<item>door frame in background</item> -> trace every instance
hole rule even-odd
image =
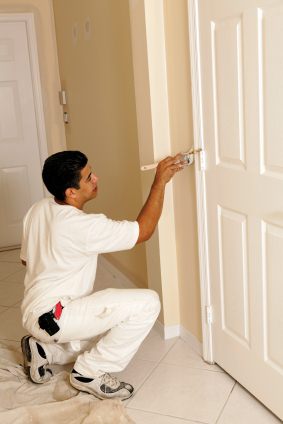
[[[37,41],[34,17],[33,13],[12,13],[0,13],[0,23],[16,23],[20,22],[25,24],[27,37],[28,49],[28,56],[30,68],[32,89],[35,117],[35,121],[37,136],[37,144],[38,148],[40,165],[43,166],[44,161],[48,155],[46,130],[44,112],[42,97],[42,88],[40,76],[39,60],[38,56]],[[18,243],[17,245],[11,245],[0,249],[2,251],[7,249],[10,250],[19,247]],[[47,196],[48,192],[42,182],[43,194]]]
[[[36,34],[34,17],[33,13],[0,13],[0,22],[24,22],[27,29],[29,52],[29,56],[32,78],[32,84],[35,107],[35,115],[38,137],[39,154],[41,165],[43,165],[44,161],[48,155],[46,131],[42,95],[42,89],[40,75]],[[48,193],[44,186],[44,194]]]

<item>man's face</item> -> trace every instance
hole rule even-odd
[[[79,183],[80,187],[77,191],[77,193],[81,198],[83,202],[85,202],[94,198],[97,196],[98,188],[97,184],[98,180],[98,177],[92,172],[91,167],[87,164],[81,171],[81,179]]]

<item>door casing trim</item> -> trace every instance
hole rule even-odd
[[[207,219],[206,191],[205,176],[205,170],[201,169],[199,156],[196,154],[195,167],[196,195],[197,205],[198,240],[199,252],[200,280],[201,304],[201,309],[203,345],[203,357],[206,362],[214,364],[212,324],[207,322],[207,307],[211,305],[211,289],[209,269],[209,255],[208,242]],[[199,29],[198,8],[198,0],[187,0],[188,10],[189,34],[190,54],[192,89],[193,120],[194,142],[194,147],[203,149],[205,153],[205,142],[203,134],[202,90],[200,67]]]

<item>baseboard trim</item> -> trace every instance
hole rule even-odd
[[[187,342],[192,349],[197,353],[202,356],[203,350],[202,343],[189,331],[182,326],[181,325],[165,326],[159,321],[156,321],[154,328],[161,336],[162,337],[166,340],[176,337],[178,337]]]
[[[179,325],[165,326],[161,322],[157,320],[154,326],[154,328],[161,336],[163,338],[166,340],[169,339],[176,337],[180,337],[180,327]]]
[[[157,320],[153,328],[160,334],[160,336],[166,340],[177,337],[179,337],[188,343],[191,348],[197,353],[202,356],[203,351],[203,347],[201,342],[189,331],[180,325],[176,325],[166,326]],[[114,265],[108,260],[104,256],[100,255],[99,258],[99,264],[111,274],[115,278],[119,279],[120,284],[121,288],[137,288],[133,281],[126,276]]]

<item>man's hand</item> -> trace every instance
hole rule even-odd
[[[179,154],[173,157],[168,157],[161,161],[159,163],[156,170],[156,174],[147,200],[137,218],[137,221],[139,225],[139,236],[137,243],[145,241],[149,239],[153,233],[160,217],[162,210],[164,198],[165,186],[177,172],[183,169],[185,163],[181,161],[183,155]]]
[[[175,174],[177,172],[178,172],[184,168],[184,164],[185,163],[181,162],[182,156],[181,154],[177,154],[176,156],[172,157],[168,157],[159,162],[158,166],[157,166],[155,178],[153,184],[164,184],[168,183]]]

